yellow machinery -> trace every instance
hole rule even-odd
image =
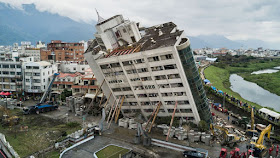
[[[254,110],[255,109],[251,108],[251,124],[249,125],[248,123],[246,130],[247,128],[246,133],[246,134],[253,137],[253,136],[258,135],[258,131],[256,129],[255,131],[254,117]],[[250,129],[247,127],[250,126]]]
[[[266,146],[264,144],[264,138],[265,134],[267,134],[267,138],[270,138],[270,134],[272,126],[270,123],[261,133],[258,139],[252,139],[251,143],[251,147],[252,146],[257,150],[260,152],[262,152],[265,148],[266,150]]]
[[[10,115],[9,111],[5,108],[6,107],[0,106],[1,116],[1,122],[2,126],[6,126],[7,125],[11,126],[15,125],[19,123],[19,117],[17,116],[10,116]]]
[[[214,132],[214,128],[217,129],[218,129],[223,132],[223,134],[224,138],[222,143],[223,145],[227,145],[231,147],[232,147],[238,143],[240,142],[240,137],[234,134],[230,134],[228,131],[228,129],[227,129],[224,127],[223,127],[216,125],[211,124],[210,127],[210,129],[213,135],[215,134]]]

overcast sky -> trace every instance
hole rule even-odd
[[[51,13],[56,13],[62,16],[66,16],[77,21],[83,21],[88,23],[92,23],[97,20],[95,8],[99,11],[100,15],[105,19],[117,14],[121,14],[127,19],[139,22],[145,26],[149,26],[171,21],[177,24],[180,28],[185,30],[186,34],[191,36],[215,34],[219,35],[223,35],[231,39],[236,40],[257,39],[269,42],[280,42],[280,1],[276,0],[0,0],[0,2],[8,3],[18,9],[22,8],[22,4],[34,4],[39,11],[47,11]]]

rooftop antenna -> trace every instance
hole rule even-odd
[[[99,13],[96,8],[95,8],[98,18],[98,24],[103,22],[104,21],[106,20],[100,16]]]

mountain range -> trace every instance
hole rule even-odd
[[[52,14],[48,12],[39,12],[33,4],[29,5],[23,5],[23,10],[15,9],[12,7],[3,3],[0,3],[0,45],[11,45],[16,42],[19,43],[22,41],[30,41],[34,44],[36,42],[40,40],[48,43],[52,40],[61,40],[67,42],[77,42],[82,40],[86,40],[94,38],[93,33],[94,35],[95,30],[94,23],[90,24],[82,22],[78,22],[66,17],[61,16],[57,14]],[[220,48],[224,47],[232,49],[245,48],[256,48],[261,47],[275,49],[280,49],[280,45],[277,43],[269,43],[259,40],[241,40],[237,41],[231,40],[221,35],[201,35],[197,36],[189,36],[191,43],[193,49],[206,47],[213,48]]]

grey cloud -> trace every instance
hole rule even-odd
[[[262,1],[264,0],[236,0],[232,1],[216,0],[152,0],[154,1],[146,0],[136,1],[126,0],[102,0],[104,1],[96,0],[58,0],[60,1],[54,0],[0,0],[0,1],[11,5],[20,9],[22,4],[29,4],[33,3],[39,11],[47,11],[51,13],[56,13],[62,16],[66,16],[74,20],[92,23],[97,20],[95,9],[96,7],[103,18],[108,18],[116,14],[123,14],[125,18],[132,20],[141,22],[143,25],[148,26],[169,21],[175,22],[181,29],[185,29],[187,35],[215,34],[224,35],[232,39],[237,39],[241,40],[248,39],[258,39],[268,41],[280,42],[279,36],[280,34],[279,29],[280,1],[270,0]]]

